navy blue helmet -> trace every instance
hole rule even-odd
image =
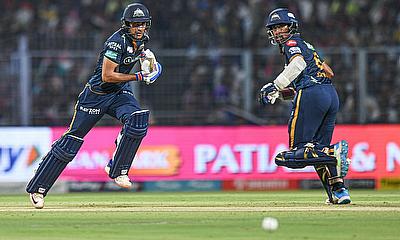
[[[275,45],[278,43],[278,44],[282,44],[291,38],[294,34],[298,32],[298,22],[294,14],[290,12],[287,8],[279,8],[274,10],[269,14],[265,25],[267,29],[268,36],[271,41],[271,43]],[[277,26],[281,26],[282,25],[287,25],[289,30],[288,34],[290,35],[286,38],[278,38],[273,34],[272,29]]]
[[[147,38],[147,33],[151,26],[151,17],[149,11],[143,4],[137,3],[132,3],[134,4],[129,4],[125,9],[122,16],[121,20],[123,29],[127,30],[128,35],[129,33],[129,28],[131,27],[131,23],[135,23],[142,22],[146,23],[146,36]]]

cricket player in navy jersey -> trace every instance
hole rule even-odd
[[[334,75],[333,71],[323,60],[311,44],[303,40],[298,31],[298,22],[293,13],[285,8],[280,8],[271,12],[266,20],[266,25],[268,36],[272,44],[278,46],[285,59],[285,68],[276,78],[273,82],[268,83],[261,88],[259,98],[262,104],[273,104],[279,98],[284,98],[293,93],[293,106],[288,126],[289,136],[289,150],[279,153],[275,159],[276,165],[292,168],[302,168],[313,165],[328,195],[327,203],[338,204],[347,204],[351,202],[349,193],[343,179],[347,173],[350,162],[347,157],[348,149],[348,143],[343,140],[331,146],[332,135],[334,130],[336,117],[339,107],[339,99],[331,80]]]
[[[105,168],[106,173],[121,187],[130,188],[132,183],[129,178],[128,173],[135,155],[148,130],[149,111],[141,109],[129,85],[129,81],[140,81],[150,85],[160,76],[162,69],[154,55],[149,49],[145,49],[145,44],[149,41],[148,32],[151,26],[151,17],[148,10],[144,5],[137,3],[126,6],[121,19],[122,25],[120,29],[114,33],[107,39],[99,56],[95,70],[77,100],[73,117],[69,127],[62,137],[53,143],[51,149],[43,158],[34,176],[28,184],[26,189],[34,208],[44,208],[44,198],[54,183],[70,161],[75,157],[83,143],[83,138],[103,116],[107,114],[121,121],[123,125],[122,129],[116,140],[116,149],[111,159]],[[134,65],[139,62],[141,66],[141,72],[131,73]]]

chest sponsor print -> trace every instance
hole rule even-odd
[[[139,56],[135,57],[131,56],[127,56],[129,57],[125,57],[123,60],[123,62],[126,66],[127,65],[131,64],[135,62],[139,59]]]
[[[119,51],[118,50],[122,49],[121,44],[120,44],[116,42],[109,42],[108,44],[107,42],[107,46],[110,50],[111,49],[115,51]]]
[[[286,43],[286,45],[292,47],[297,45],[297,42],[294,40],[288,40]]]

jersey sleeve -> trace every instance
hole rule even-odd
[[[301,43],[298,42],[298,40],[293,39],[289,39],[284,45],[283,50],[284,48],[284,53],[289,62],[291,61],[293,57],[297,55],[301,55],[303,56],[304,49],[302,49]]]
[[[118,64],[120,64],[122,60],[122,53],[123,55],[122,45],[123,44],[118,41],[114,40],[108,40],[104,45],[104,57],[105,57],[114,62]]]

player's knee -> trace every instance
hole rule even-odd
[[[140,110],[142,111],[137,111],[131,114],[125,123],[123,130],[123,134],[129,137],[134,138],[143,138],[147,133],[149,118],[149,110]]]
[[[75,157],[83,143],[83,139],[76,137],[72,135],[64,135],[64,136],[55,142],[51,150],[51,153],[58,159],[65,162],[69,162],[73,160],[74,156]]]

